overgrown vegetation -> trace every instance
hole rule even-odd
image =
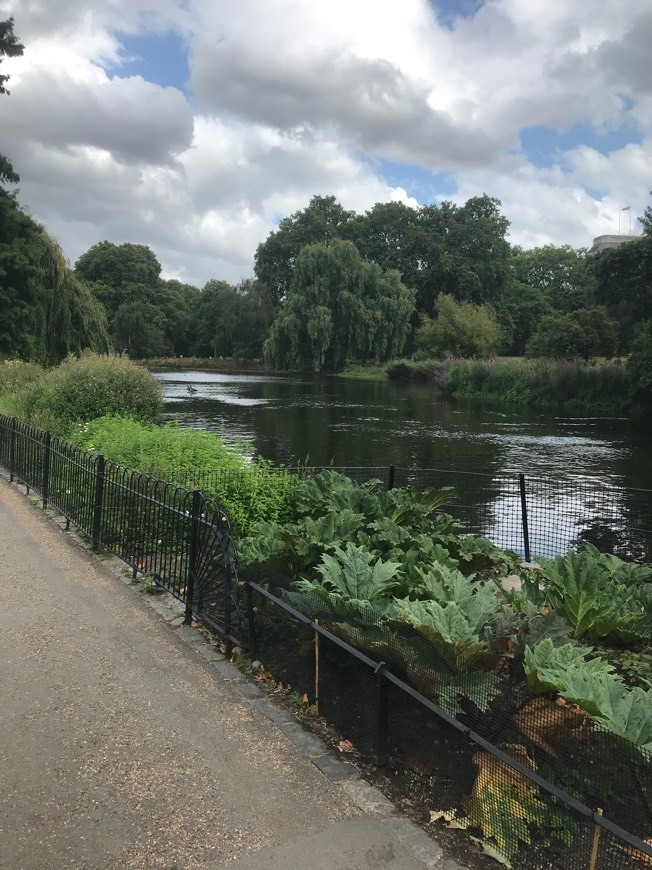
[[[0,408],[4,413],[16,416],[33,425],[58,435],[69,436],[76,424],[89,421],[106,414],[119,414],[143,421],[152,422],[158,419],[162,406],[161,390],[157,382],[147,371],[120,357],[89,354],[78,357],[70,357],[58,366],[40,372],[36,379],[34,366],[13,362],[3,364],[13,375],[0,383]],[[18,385],[17,380],[22,380],[22,386]]]
[[[106,415],[79,425],[71,434],[72,442],[90,451],[101,451],[108,459],[157,478],[176,483],[189,489],[201,488],[206,496],[213,497],[222,504],[229,514],[234,530],[240,534],[246,533],[252,524],[262,519],[282,521],[287,515],[298,480],[262,459],[250,460],[243,449],[226,445],[217,435],[199,430],[181,428],[173,423],[161,426],[120,416]]]
[[[502,748],[533,770],[543,770],[582,800],[592,788],[605,796],[605,783],[585,771],[574,771],[571,762],[556,773],[557,759],[605,732],[609,736],[608,751],[626,759],[633,791],[652,774],[652,658],[649,654],[652,637],[652,566],[630,564],[588,546],[555,560],[541,560],[540,570],[520,569],[516,555],[498,550],[488,541],[461,535],[453,519],[441,510],[454,497],[451,491],[380,490],[373,482],[359,485],[331,470],[296,485],[292,512],[285,523],[256,523],[239,545],[243,572],[265,569],[285,574],[290,580],[282,595],[291,606],[329,626],[330,631],[405,674],[415,686],[453,715],[492,716],[491,710],[509,709],[510,698],[520,691],[521,703],[511,711],[512,742]],[[484,752],[473,757],[479,772],[461,818],[451,811],[438,814],[460,827],[471,825],[482,829],[488,850],[508,863],[522,844],[555,842],[571,843],[577,829],[572,819],[532,783],[505,767],[488,776],[496,761]],[[521,575],[522,589],[503,593],[502,580],[515,572]],[[644,800],[643,794],[632,791],[631,801]]]
[[[443,398],[484,399],[526,405],[546,405],[553,406],[563,404],[580,409],[585,408],[607,412],[621,412],[630,405],[632,390],[632,381],[629,367],[622,364],[619,360],[589,364],[576,360],[555,361],[542,359],[532,360],[468,360],[451,357],[443,360],[397,360],[387,366],[388,377],[392,379],[409,379],[432,382]]]

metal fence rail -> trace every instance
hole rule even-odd
[[[221,505],[198,490],[192,491],[120,466],[16,420],[0,415],[0,464],[8,469],[10,477],[41,495],[44,509],[50,504],[65,516],[67,528],[72,524],[91,539],[94,547],[108,550],[132,568],[134,579],[138,573],[145,575],[184,604],[186,623],[197,617],[224,638],[228,646],[239,642],[238,610],[234,590],[234,547],[228,515]]]

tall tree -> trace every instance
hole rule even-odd
[[[511,261],[512,270],[516,280],[537,290],[544,296],[555,310],[566,313],[582,308],[592,304],[595,281],[589,266],[587,251],[583,249],[575,249],[568,245],[561,246],[548,245],[527,250],[515,249]]]
[[[22,56],[25,47],[19,42],[18,38],[13,31],[14,21],[13,17],[0,22],[0,64],[5,56],[10,57],[15,57]],[[0,74],[0,94],[10,94],[5,85],[11,76],[4,74]]]
[[[190,285],[173,280],[167,281],[160,278],[161,266],[153,251],[144,245],[130,243],[116,244],[104,241],[93,246],[78,259],[75,268],[76,274],[89,283],[96,297],[106,308],[115,345],[121,350],[127,348],[132,356],[152,356],[188,353],[191,340],[191,310],[197,302],[199,291]],[[134,318],[133,324],[127,321],[130,316]]]
[[[335,240],[328,244],[317,244],[304,247],[298,257],[288,294],[273,323],[264,348],[266,365],[271,368],[297,370],[342,370],[350,360],[370,357],[385,360],[400,353],[404,345],[414,307],[414,293],[402,284],[398,271],[383,271],[377,264],[364,262],[353,243]]]
[[[496,354],[501,338],[501,330],[493,310],[490,306],[456,301],[451,295],[443,294],[436,299],[436,315],[434,319],[424,314],[421,325],[416,334],[416,344],[432,356],[440,357],[449,355],[487,358]]]
[[[270,234],[266,240],[259,245],[255,255],[255,273],[258,280],[266,286],[273,302],[277,304],[285,298],[288,292],[296,260],[302,248],[307,245],[343,237],[347,226],[354,216],[354,212],[346,211],[337,201],[334,196],[314,196],[307,207],[282,220],[277,229]]]
[[[645,234],[638,239],[621,245],[617,248],[605,250],[591,257],[591,266],[596,281],[595,298],[598,303],[606,306],[611,317],[615,318],[620,325],[625,349],[628,349],[637,330],[643,322],[652,318],[652,235]]]

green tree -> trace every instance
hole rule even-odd
[[[139,356],[152,356],[188,353],[192,339],[192,311],[199,301],[199,289],[177,281],[160,279],[161,265],[152,250],[144,245],[130,243],[116,244],[104,241],[93,246],[79,258],[75,266],[75,273],[88,283],[96,297],[106,307],[111,333],[118,349],[129,348],[132,355]],[[130,326],[125,319],[132,314],[137,320]],[[147,323],[142,322],[145,315],[154,318]]]
[[[593,302],[594,280],[592,272],[588,265],[588,256],[585,249],[575,249],[568,245],[561,246],[547,245],[542,247],[525,250],[514,248],[511,265],[515,279],[521,283],[534,288],[546,297],[552,308],[564,313],[587,307]]]
[[[500,214],[500,201],[484,195],[470,199],[461,207],[449,202],[442,202],[441,206],[429,205],[420,209],[418,217],[419,237],[416,246],[418,253],[418,274],[415,280],[418,310],[431,315],[435,313],[437,296],[450,294],[458,301],[466,301],[476,304],[495,303],[509,275],[510,246],[505,237],[510,222]]]
[[[24,51],[24,46],[18,41],[18,37],[13,33],[14,19],[10,18],[0,22],[0,64],[3,57],[15,57],[22,56]],[[10,94],[5,85],[11,76],[4,74],[0,74],[0,94]]]
[[[342,238],[348,224],[354,218],[354,212],[346,211],[337,201],[334,196],[314,196],[307,207],[282,220],[277,229],[270,234],[267,239],[258,246],[255,256],[255,273],[258,280],[266,286],[274,304],[281,302],[287,295],[292,278],[295,263],[300,252],[306,245]]]
[[[502,331],[501,351],[506,355],[521,356],[525,353],[525,349],[527,342],[536,330],[542,318],[553,311],[547,296],[534,288],[512,278],[506,285],[495,304],[496,315]]]
[[[624,349],[628,349],[635,332],[642,323],[652,318],[652,235],[645,234],[637,240],[623,244],[616,248],[603,251],[591,258],[591,265],[596,281],[595,297],[597,302],[607,307],[610,315],[619,322],[623,336]]]
[[[317,244],[304,247],[298,256],[287,298],[278,312],[264,346],[265,361],[269,368],[297,370],[341,370],[352,360],[370,357],[385,360],[400,353],[405,342],[414,305],[414,294],[401,283],[399,273],[395,271],[384,272],[377,264],[364,262],[353,243],[336,240],[328,244]]]
[[[642,224],[643,234],[647,236],[652,236],[652,206],[648,205],[645,211],[643,216],[638,218],[639,223]],[[652,191],[650,191],[651,196],[652,195]]]
[[[525,353],[530,357],[550,357],[555,359],[588,358],[592,356],[612,356],[617,349],[619,333],[618,324],[608,317],[605,307],[594,307],[589,309],[580,309],[569,314],[553,313],[542,318],[539,327],[527,344]]]
[[[467,302],[457,302],[451,295],[443,294],[436,301],[436,315],[434,319],[424,314],[416,336],[417,346],[430,355],[437,357],[448,355],[487,358],[494,355],[501,340],[501,331],[493,309],[487,305],[477,305]]]
[[[642,326],[632,346],[632,353],[626,364],[632,379],[632,406],[635,413],[648,416],[652,414],[652,320],[648,320]]]

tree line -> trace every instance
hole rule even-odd
[[[71,270],[53,239],[20,206],[15,188],[19,178],[8,159],[0,155],[0,356],[32,359],[47,365],[86,348],[121,351],[133,357],[176,356],[263,358],[270,369],[339,371],[353,361],[386,361],[400,355],[486,357],[496,355],[586,359],[628,353],[652,317],[652,208],[644,213],[642,238],[596,255],[568,246],[546,246],[524,251],[507,240],[509,225],[498,200],[485,195],[472,198],[462,205],[446,202],[413,208],[397,203],[378,203],[362,215],[344,209],[334,196],[314,196],[306,207],[283,219],[255,251],[255,277],[235,285],[212,279],[202,288],[161,277],[161,266],[153,251],[144,245],[103,241],[89,248]],[[0,58],[22,54],[11,20],[0,22]],[[0,76],[0,94],[6,94],[7,76]]]

